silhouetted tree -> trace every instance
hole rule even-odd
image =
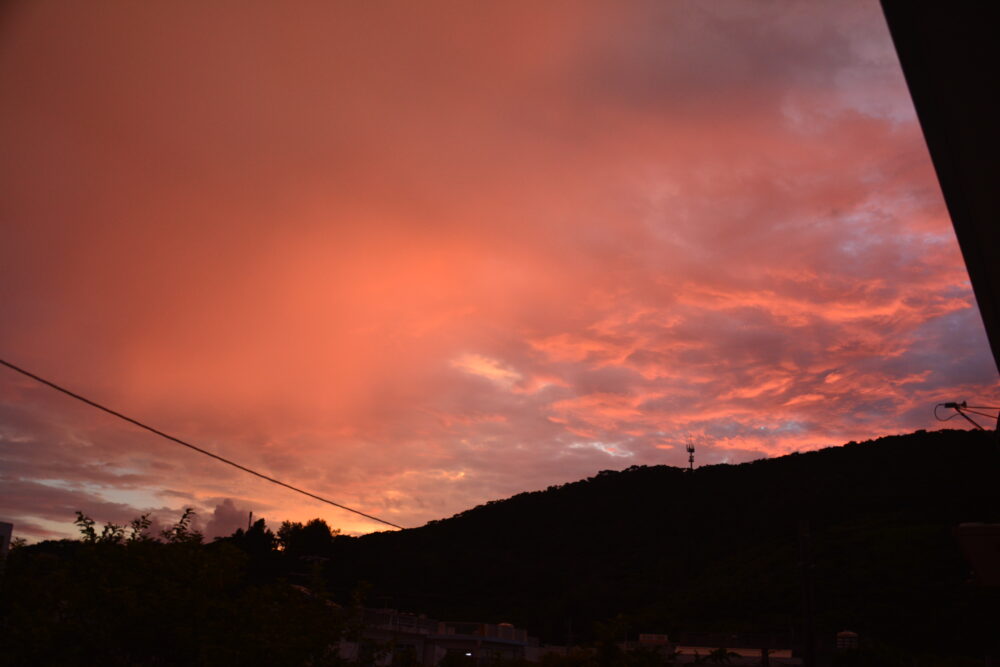
[[[242,550],[252,557],[261,557],[274,551],[278,545],[278,540],[274,533],[266,526],[265,519],[258,519],[246,532],[241,528],[236,530],[231,536],[223,538],[216,538],[217,541],[225,540]]]
[[[320,556],[328,554],[331,548],[333,537],[340,533],[339,529],[332,529],[323,519],[315,518],[304,524],[297,522],[284,521],[278,531],[277,540],[282,549],[290,555],[299,556],[311,555]]]

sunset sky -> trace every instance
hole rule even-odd
[[[278,478],[404,526],[416,526],[491,500],[634,465],[685,465],[685,442],[695,442],[699,464],[737,462],[945,424],[934,421],[932,406],[945,400],[997,401],[996,373],[967,276],[878,2],[583,1],[457,2],[24,2],[7,5],[0,21],[0,356],[143,421]],[[0,367],[0,518],[29,540],[70,534],[75,510],[118,523],[150,510],[163,523],[194,506],[208,536],[232,532],[251,510],[271,523],[320,517],[352,534],[379,529],[377,524],[292,493],[152,436]]]

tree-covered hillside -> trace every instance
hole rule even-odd
[[[846,628],[898,645],[918,645],[931,651],[976,650],[997,624],[1000,596],[969,584],[970,573],[951,530],[961,522],[1000,521],[1000,468],[995,434],[965,431],[920,432],[737,465],[707,466],[692,472],[663,466],[604,471],[589,479],[488,504],[417,529],[334,540],[328,572],[333,589],[347,591],[360,579],[372,583],[372,598],[438,616],[514,622],[552,642],[588,639],[594,622],[623,614],[633,632],[798,632],[801,617],[803,574],[799,564],[802,524],[808,524],[809,579],[813,585],[816,626],[821,638]]]

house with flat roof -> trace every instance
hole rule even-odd
[[[425,616],[389,609],[363,609],[356,636],[342,639],[339,646],[339,655],[343,659],[374,667],[387,667],[391,665],[434,667],[449,655],[458,664],[466,663],[471,666],[506,659],[531,659],[531,647],[537,647],[537,640],[528,636],[525,630],[506,623],[495,624],[476,622],[439,621]]]

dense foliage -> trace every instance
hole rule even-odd
[[[0,591],[0,622],[4,664],[87,665],[283,665],[332,664],[335,658],[329,647],[337,641],[341,617],[322,599],[271,576],[259,576],[261,568],[250,567],[254,555],[267,561],[271,547],[254,552],[254,538],[264,531],[262,522],[250,536],[207,544],[191,528],[190,510],[158,542],[145,533],[149,519],[140,516],[129,528],[107,524],[99,533],[90,518],[77,514],[83,540],[51,541],[15,549],[9,556]]]

